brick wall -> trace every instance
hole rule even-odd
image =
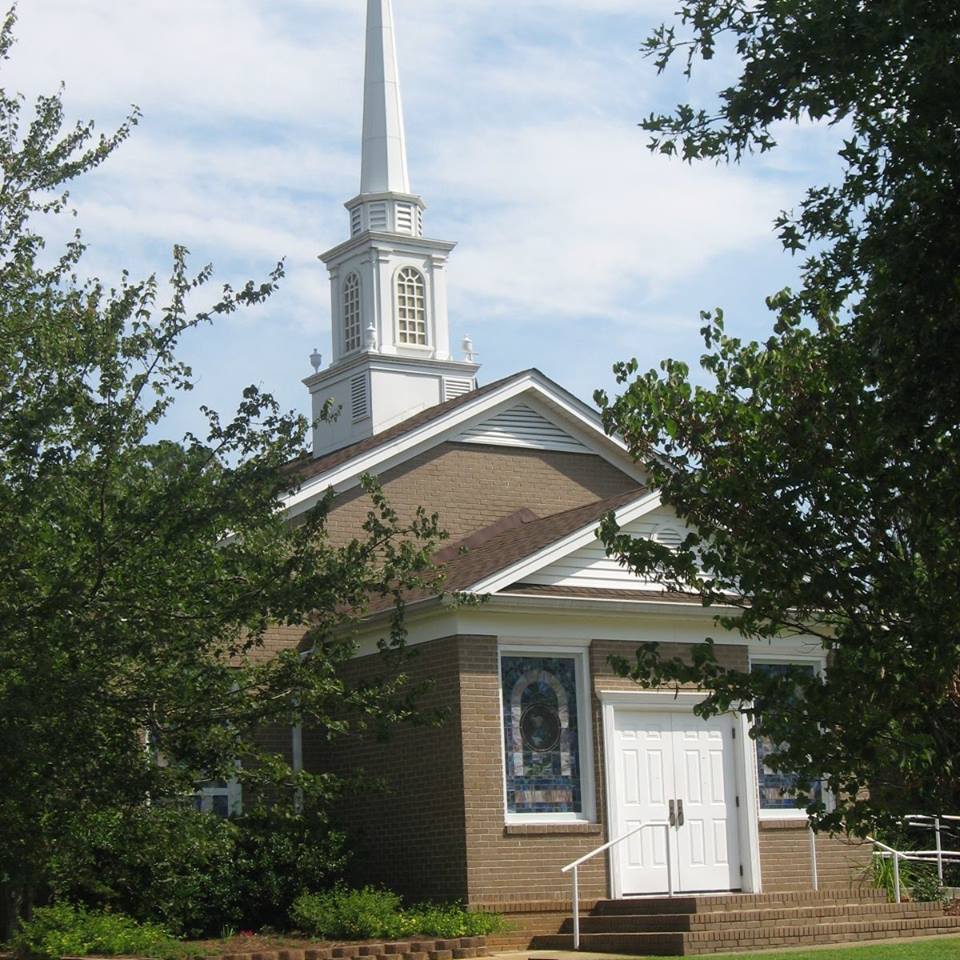
[[[443,443],[380,475],[385,494],[402,519],[412,518],[418,506],[439,514],[443,525],[455,542],[525,507],[542,517],[625,492],[638,484],[599,456],[465,444]],[[329,528],[333,542],[347,542],[357,534],[370,506],[364,493],[356,488],[339,495],[329,516]]]
[[[443,443],[378,476],[390,504],[397,510],[402,523],[411,520],[420,505],[430,513],[437,512],[453,543],[521,509],[528,508],[541,517],[580,506],[635,488],[638,484],[599,456],[468,444]],[[327,527],[332,543],[343,545],[359,535],[371,503],[359,487],[340,494],[332,505]],[[304,633],[303,628],[276,626],[270,629],[256,659],[267,659],[282,650],[297,646]]]
[[[449,638],[418,645],[404,671],[413,681],[432,680],[432,686],[418,701],[425,717],[431,710],[445,711],[447,721],[439,726],[395,726],[388,740],[380,742],[372,736],[327,744],[315,731],[304,729],[304,765],[307,770],[330,770],[346,775],[362,770],[385,781],[386,791],[370,790],[350,794],[338,810],[338,820],[351,832],[351,880],[382,883],[411,899],[466,897],[466,861],[464,827],[464,796],[460,717],[459,650],[464,638]],[[382,667],[379,656],[352,660],[345,672],[348,681],[373,678]]]
[[[500,715],[500,686],[496,637],[473,640],[464,651],[462,682],[463,698],[464,782],[467,793],[467,814],[468,898],[471,903],[544,900],[568,897],[569,878],[559,872],[562,866],[603,843],[602,827],[571,825],[504,826],[503,742]],[[598,858],[584,866],[580,876],[585,896],[595,896],[590,891],[606,887],[603,861]]]
[[[790,820],[761,820],[759,827],[759,844],[764,893],[812,890],[810,835],[804,821]],[[847,838],[822,835],[816,838],[818,878],[820,889],[852,887],[868,880],[872,856],[871,846]]]

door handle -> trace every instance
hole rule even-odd
[[[677,804],[678,808],[677,817],[677,823],[679,827],[683,827],[685,820],[684,821],[683,803],[682,799],[678,799]]]
[[[674,799],[670,799],[668,807],[669,813],[669,825],[672,827],[676,826],[676,819]]]

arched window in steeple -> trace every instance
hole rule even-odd
[[[344,346],[344,352],[349,353],[360,348],[362,341],[361,314],[360,279],[356,273],[350,273],[346,279],[343,292]]]
[[[396,283],[398,330],[398,339],[400,344],[427,345],[427,338],[424,278],[420,272],[412,267],[404,267],[398,272]]]

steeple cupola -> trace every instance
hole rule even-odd
[[[377,433],[422,409],[475,389],[478,366],[471,358],[455,362],[450,352],[446,289],[446,264],[455,243],[425,239],[423,233],[425,203],[410,187],[391,0],[368,0],[360,194],[346,203],[351,238],[321,256],[330,273],[332,302],[332,364],[304,381],[312,394],[315,419],[330,398],[340,412],[335,421],[317,423],[314,432],[314,451],[316,456]]]

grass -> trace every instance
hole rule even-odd
[[[772,952],[741,954],[717,954],[717,960],[960,960],[960,939],[952,937],[947,939],[921,939],[900,943],[876,945],[830,946]]]

